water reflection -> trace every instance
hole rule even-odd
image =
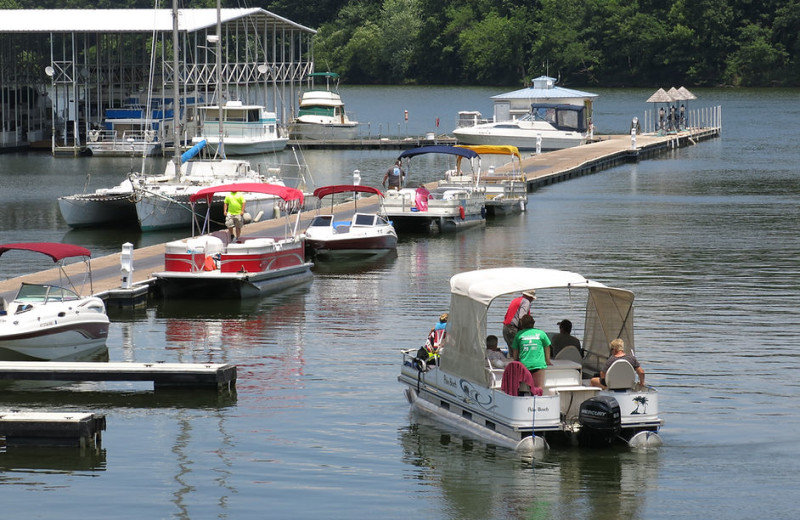
[[[41,473],[68,473],[77,477],[82,472],[88,472],[105,471],[107,461],[106,450],[101,448],[87,449],[83,450],[36,446],[24,447],[13,446],[0,450],[0,478],[0,482],[7,484],[13,483],[39,486],[39,483],[25,482],[34,475]]]
[[[413,412],[410,426],[400,429],[400,439],[403,449],[403,462],[413,467],[411,478],[430,483],[434,489],[425,493],[441,497],[447,503],[442,507],[453,512],[452,517],[466,519],[506,518],[553,519],[591,518],[601,520],[639,519],[645,517],[645,491],[656,486],[660,464],[658,451],[641,452],[626,449],[582,450],[576,448],[552,449],[536,459],[527,458],[517,453],[462,436],[456,431],[447,429],[433,419]]]

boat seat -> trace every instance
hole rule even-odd
[[[606,387],[610,390],[625,390],[633,388],[636,380],[636,373],[632,365],[627,360],[621,359],[612,364],[607,371],[605,377]]]
[[[582,358],[580,350],[576,346],[572,345],[569,345],[562,348],[554,357],[554,359],[561,360],[565,360],[572,361],[578,363],[582,363]]]

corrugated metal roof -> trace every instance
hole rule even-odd
[[[172,31],[172,9],[53,9],[47,10],[31,9],[3,10],[0,19],[0,33],[39,33],[46,32],[63,33],[80,32],[102,33]],[[221,9],[221,22],[224,23],[247,17],[255,18],[260,26],[267,23],[312,33],[316,31],[264,10],[256,8],[248,9]],[[217,9],[179,9],[179,31],[189,33],[215,26],[217,18]]]
[[[536,87],[529,87],[506,93],[493,96],[490,99],[554,99],[577,98],[594,98],[599,96],[597,94],[554,86],[556,79],[542,76],[532,81]],[[553,85],[548,88],[536,88],[542,85]]]

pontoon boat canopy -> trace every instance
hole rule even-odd
[[[57,243],[15,243],[0,245],[0,255],[8,251],[15,250],[22,250],[40,253],[51,257],[55,263],[65,258],[78,257],[91,257],[91,252],[87,249],[83,247],[69,244]]]
[[[314,190],[313,195],[320,199],[329,195],[341,193],[356,192],[374,194],[383,197],[384,195],[379,189],[368,186],[356,185],[331,185],[321,187]]]
[[[438,146],[430,146],[420,147],[404,151],[400,155],[397,159],[432,153],[436,153],[454,155],[464,157],[471,159],[479,156],[478,154],[472,150],[464,148],[452,146],[436,145]]]
[[[243,192],[268,194],[277,196],[287,201],[293,200],[297,200],[302,204],[304,198],[302,191],[293,188],[265,183],[235,183],[233,184],[219,185],[201,189],[190,197],[190,202],[194,203],[201,199],[211,200],[216,193],[229,192]]]

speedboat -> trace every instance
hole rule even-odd
[[[311,257],[353,257],[377,255],[396,250],[397,236],[393,226],[381,212],[373,213],[359,212],[357,208],[358,193],[376,195],[382,200],[384,195],[380,190],[368,186],[354,185],[332,185],[318,188],[312,193],[321,202],[325,196],[331,196],[331,213],[316,215],[306,230],[306,249]],[[354,196],[353,206],[355,212],[346,220],[337,220],[333,212],[333,195],[351,192]]]
[[[436,187],[430,191],[425,185],[414,188],[402,187],[398,190],[391,189],[386,192],[384,205],[387,217],[399,232],[404,231],[427,232],[435,229],[441,232],[454,232],[485,225],[486,208],[486,190],[471,181],[455,187]],[[466,158],[471,160],[477,158],[478,154],[471,150],[449,146],[425,146],[404,151],[398,159],[406,159],[408,166],[405,171],[410,172],[410,158],[426,154],[440,154],[448,156]]]
[[[521,167],[521,157],[517,148],[513,146],[480,146],[460,145],[456,146],[473,150],[480,155],[480,165],[476,183],[485,189],[487,216],[497,216],[520,213],[526,209],[528,199],[526,179]],[[460,168],[461,156],[457,160],[457,170],[446,173],[446,180],[438,182],[440,187],[463,185],[465,182],[470,184],[474,182],[471,176],[464,176]],[[488,164],[494,157],[500,164]]]
[[[556,78],[542,76],[532,80],[530,87],[494,96],[494,117],[490,120],[484,120],[478,111],[459,111],[457,126],[453,133],[459,144],[476,145],[502,145],[515,146],[521,150],[556,150],[585,144],[591,137],[592,101],[598,95],[556,86]]]
[[[547,269],[510,267],[479,270],[457,274],[450,279],[451,300],[445,338],[436,363],[427,364],[416,358],[417,348],[403,350],[399,381],[404,384],[406,397],[413,407],[491,443],[525,452],[534,452],[547,448],[551,442],[564,441],[570,444],[604,447],[622,439],[633,447],[654,447],[662,444],[658,432],[664,422],[659,415],[659,398],[655,388],[634,383],[633,371],[612,375],[611,368],[606,375],[607,389],[591,386],[589,378],[602,370],[609,355],[609,343],[618,337],[623,339],[627,353],[634,354],[633,295],[630,291],[609,287],[572,272]],[[508,366],[525,366],[511,363],[504,369],[494,367],[486,356],[485,339],[492,330],[500,331],[508,296],[535,289],[537,321],[546,322],[547,313],[559,316],[576,303],[584,305],[571,311],[585,315],[583,346],[586,354],[582,357],[577,347],[561,349],[545,370],[543,389],[533,389],[520,382],[519,374]],[[627,368],[618,360],[612,367]],[[490,307],[497,302],[499,309]]]
[[[304,92],[300,100],[297,118],[290,124],[289,135],[291,139],[304,140],[355,140],[358,135],[358,122],[349,119],[338,90],[339,77],[337,73],[327,72],[308,74],[312,81],[317,78],[324,78],[326,82],[326,89],[311,89]]]
[[[211,153],[227,156],[249,155],[282,151],[288,143],[288,137],[279,136],[277,117],[275,113],[267,111],[263,105],[245,105],[240,101],[228,101],[222,107],[209,105],[198,107],[202,125],[199,136],[192,138],[195,144],[205,140]],[[222,154],[219,149],[220,139],[223,144]],[[220,125],[220,111],[222,115],[222,122]]]
[[[74,228],[109,226],[137,226],[137,218],[134,200],[134,185],[142,184],[148,182],[149,176],[131,172],[123,182],[116,186],[109,188],[100,188],[91,193],[84,193],[58,197],[58,204],[60,212],[67,225]]]
[[[305,261],[304,238],[297,233],[303,201],[303,193],[297,189],[263,183],[237,183],[204,188],[191,195],[192,213],[198,215],[195,205],[202,203],[207,209],[201,223],[199,218],[193,219],[191,238],[166,243],[164,271],[152,273],[162,297],[169,298],[242,299],[268,294],[309,281],[312,277],[311,268],[313,264]],[[284,235],[277,237],[242,237],[236,242],[231,241],[227,231],[209,235],[212,217],[210,208],[213,197],[234,191],[267,195],[280,198],[285,211]],[[290,221],[291,215],[297,215],[294,224]]]
[[[82,258],[85,265],[83,285],[88,285],[91,294],[91,282],[90,251],[82,247],[58,243],[13,243],[0,246],[0,255],[10,251],[27,251],[47,255],[59,265],[59,283],[23,283],[11,303],[0,298],[0,357],[4,360],[56,360],[71,359],[105,348],[109,329],[109,321],[103,300],[94,296],[82,296],[72,282],[75,276],[68,274],[65,260],[78,257]]]

